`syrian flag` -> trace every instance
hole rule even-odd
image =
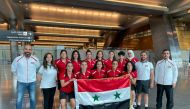
[[[102,79],[90,79],[92,80],[85,79],[81,79],[74,81],[75,94],[76,102],[76,109],[129,109],[130,103],[130,81],[129,77],[125,77],[112,78]]]

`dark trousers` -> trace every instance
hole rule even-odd
[[[173,89],[172,85],[165,85],[157,84],[157,96],[156,100],[157,104],[156,105],[156,109],[161,109],[162,107],[162,97],[165,90],[167,100],[166,109],[172,109],[174,104],[173,97]]]
[[[52,87],[54,88],[44,88],[42,89],[43,93],[44,101],[44,109],[52,109],[53,107],[54,97],[56,89],[56,87]]]

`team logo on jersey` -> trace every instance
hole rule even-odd
[[[148,67],[148,65],[145,65],[145,67]]]
[[[168,66],[168,68],[171,68],[171,66]]]
[[[35,64],[35,62],[31,62],[31,64]]]

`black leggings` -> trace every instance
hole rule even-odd
[[[44,88],[42,89],[43,93],[44,101],[44,109],[52,109],[53,107],[54,97],[56,89],[56,87],[52,87],[54,88]]]

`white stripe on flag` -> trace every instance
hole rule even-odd
[[[76,104],[75,102],[76,106],[76,109],[79,109],[79,101],[77,100],[78,98],[78,94],[75,93],[78,92],[78,87],[77,80],[74,80],[74,86],[75,96],[75,100]]]
[[[79,105],[79,103],[83,105],[93,105],[100,104],[109,103],[123,101],[129,99],[130,99],[130,87],[127,88],[117,89],[109,91],[99,92],[79,92],[75,93],[76,101],[77,105]],[[96,97],[96,99],[92,98],[95,97]]]

